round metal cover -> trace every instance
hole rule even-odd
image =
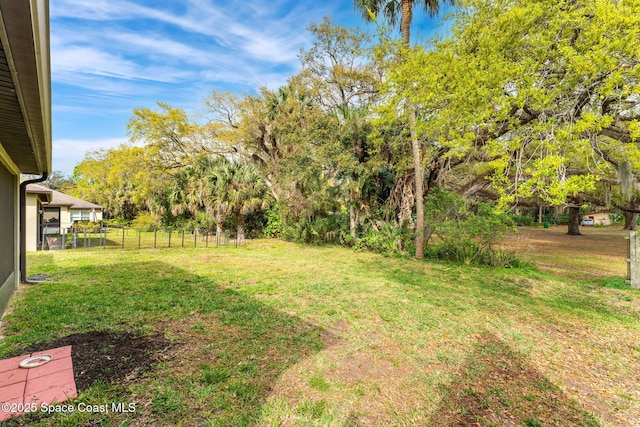
[[[48,362],[52,359],[52,356],[47,354],[43,354],[41,355],[33,356],[25,359],[20,362],[19,366],[22,368],[31,368],[40,366]]]

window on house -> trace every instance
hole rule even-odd
[[[42,235],[55,234],[60,234],[60,208],[56,207],[44,207],[42,214]]]
[[[76,221],[89,221],[90,219],[90,210],[70,210],[70,219],[72,223]]]

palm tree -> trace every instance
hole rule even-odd
[[[269,189],[259,174],[258,170],[252,165],[247,165],[226,161],[219,163],[212,173],[211,180],[215,181],[216,209],[221,215],[230,213],[235,216],[238,239],[242,239],[244,235],[244,226],[246,216],[254,211],[268,208],[268,201]]]
[[[410,44],[410,29],[413,13],[414,0],[354,0],[354,5],[357,10],[361,12],[363,16],[366,20],[371,21],[381,13],[388,21],[394,27],[398,22],[400,18],[400,29],[403,42],[407,48]],[[456,0],[423,0],[422,3],[423,8],[431,17],[435,16],[439,12],[441,3],[453,5]]]
[[[222,164],[226,163],[227,159],[202,157],[173,175],[169,184],[166,188],[164,196],[170,212],[175,216],[187,215],[197,220],[199,215],[205,224],[212,218],[216,224],[218,235],[221,231],[222,224],[228,215],[227,210],[217,194],[217,189],[214,171]],[[203,214],[211,217],[206,219]]]
[[[403,43],[407,49],[410,45],[410,28],[412,19],[414,0],[354,0],[354,7],[361,12],[366,20],[372,21],[380,12],[394,27],[400,17],[400,27]],[[424,257],[424,200],[423,176],[421,164],[421,150],[416,131],[416,113],[414,104],[408,101],[409,117],[409,123],[412,145],[412,153],[414,168],[415,196],[416,204],[416,258],[420,259]],[[423,9],[432,17],[438,13],[441,0],[422,0]],[[443,0],[443,3],[454,4],[456,0]]]
[[[347,186],[349,191],[348,203],[349,209],[349,226],[351,236],[355,238],[356,234],[358,211],[357,207],[358,203],[358,194],[361,194],[362,186],[361,171],[359,166],[366,161],[367,156],[366,149],[366,136],[369,132],[368,123],[366,119],[368,113],[368,109],[365,105],[358,108],[351,107],[345,104],[338,107],[335,114],[340,124],[340,137],[345,142],[351,146],[353,156],[352,159],[353,163],[348,166],[349,172],[349,181]]]

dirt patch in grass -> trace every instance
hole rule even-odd
[[[291,426],[314,425],[374,426],[387,425],[409,425],[398,420],[404,417],[410,418],[414,412],[424,404],[425,394],[424,385],[417,379],[423,375],[420,370],[405,353],[403,346],[393,338],[385,336],[381,331],[367,331],[355,336],[349,332],[353,328],[346,322],[342,320],[333,323],[330,329],[344,332],[331,342],[318,357],[308,358],[286,372],[278,380],[269,398],[287,407],[286,411],[274,413],[262,420],[259,426],[276,425]],[[425,425],[416,420],[412,425]]]
[[[537,426],[548,425],[571,426],[597,426],[601,424],[561,390],[533,368],[527,360],[494,335],[488,332],[480,336],[474,350],[460,369],[458,374],[451,383],[442,385],[442,405],[432,416],[430,420],[433,425],[464,426],[495,425],[506,426]]]
[[[551,273],[560,277],[582,280],[596,279],[626,275],[627,242],[624,237],[628,235],[628,231],[612,228],[581,228],[582,236],[571,236],[566,234],[567,230],[566,226],[556,226],[547,229],[541,228],[525,227],[519,228],[516,234],[508,236],[501,246],[514,251],[523,258],[534,263],[541,271]]]
[[[156,326],[173,345],[164,357],[168,363],[151,379],[146,383],[144,392],[138,390],[136,398],[142,409],[136,416],[136,425],[232,425],[252,425],[259,416],[263,401],[269,396],[278,377],[291,366],[323,348],[333,339],[331,334],[315,326],[275,311],[256,302],[247,300],[239,294],[231,290],[225,290],[225,304],[211,313],[191,313],[186,317],[165,320]]]
[[[96,381],[107,383],[120,383],[134,380],[138,375],[151,369],[154,364],[161,360],[162,353],[167,351],[171,344],[160,334],[148,336],[141,336],[126,332],[93,331],[66,336],[49,342],[41,343],[23,349],[19,354],[23,354],[71,345],[73,366],[76,386],[79,391],[85,390]]]

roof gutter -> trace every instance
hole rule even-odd
[[[28,281],[26,277],[26,199],[26,186],[29,184],[42,182],[46,180],[48,176],[48,172],[44,172],[41,177],[35,179],[23,181],[20,185],[19,191],[20,203],[19,209],[20,223],[20,283],[28,284],[33,282]]]

